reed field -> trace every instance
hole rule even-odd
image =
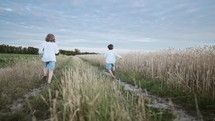
[[[134,52],[123,54],[122,53],[123,59],[117,59],[116,66],[116,76],[122,80],[132,84],[148,90],[153,93],[163,97],[172,99],[174,103],[181,105],[184,108],[197,115],[207,121],[215,120],[215,46],[206,46],[203,48],[190,48],[182,50],[171,49],[159,51],[149,52]],[[105,70],[105,60],[103,54],[99,55],[83,55],[79,57],[84,60]]]
[[[147,79],[154,79],[159,81],[163,84],[166,84],[169,88],[182,90],[188,93],[192,93],[203,97],[207,97],[215,100],[215,46],[207,46],[203,48],[191,48],[183,50],[178,50],[172,49],[154,52],[137,52],[125,54],[123,56],[123,60],[118,60],[116,65],[118,71],[128,72],[128,71],[141,74],[142,78]],[[93,56],[80,56],[83,58],[95,63],[96,64],[105,67],[105,61],[103,55],[95,55]]]

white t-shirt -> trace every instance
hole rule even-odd
[[[113,63],[113,65],[116,61],[116,56],[120,58],[122,58],[119,54],[112,50],[107,50],[104,54],[105,60],[106,58],[106,63]]]
[[[45,42],[41,44],[39,48],[39,54],[40,54],[44,55],[42,56],[42,60],[43,62],[54,61],[56,62],[56,58],[55,54],[59,53],[59,50],[57,44],[54,42]]]

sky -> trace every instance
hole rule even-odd
[[[55,35],[57,43],[60,49],[73,50],[76,48],[82,51],[95,52],[101,52],[107,49],[107,44],[113,44],[115,50],[120,52],[137,51],[164,50],[163,49],[171,48],[182,49],[190,47],[198,47],[206,45],[215,45],[215,0],[0,0],[0,44],[3,44],[17,46],[30,46],[37,47],[44,41],[47,34],[51,33]]]

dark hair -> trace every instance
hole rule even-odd
[[[50,42],[55,42],[55,36],[54,35],[49,33],[46,37],[45,40],[45,41]]]
[[[111,44],[110,44],[107,46],[109,50],[112,50],[113,49],[113,45]]]

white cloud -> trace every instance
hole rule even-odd
[[[58,30],[62,32],[67,32],[68,30],[63,28]]]
[[[105,48],[97,48],[83,47],[64,47],[66,46],[63,47],[59,46],[59,48],[66,50],[71,50],[78,49],[82,52],[97,52],[101,53],[105,51],[107,49]]]
[[[3,9],[9,12],[13,11],[13,9],[9,8],[5,8]]]
[[[137,39],[131,40],[129,41],[138,42],[155,42],[156,40],[157,39],[147,38],[143,38],[141,39]]]
[[[32,29],[36,27],[32,25],[26,26],[28,25],[24,25],[23,27],[28,29]]]
[[[59,47],[60,49],[67,50],[71,50],[78,49],[82,52],[92,52],[103,53],[108,49],[106,48],[98,48],[94,47],[96,48],[88,47],[76,46],[78,47]],[[115,49],[113,50],[119,53],[135,52],[149,51],[148,50],[144,50],[136,49],[137,50],[131,49]]]
[[[197,8],[191,8],[184,11],[186,14],[194,13],[193,12],[197,11]]]
[[[40,43],[44,42],[44,40],[28,40],[32,42]]]
[[[95,47],[103,47],[111,43],[115,45],[118,45],[122,48],[117,48],[122,52],[131,51],[127,49],[139,49],[162,48],[170,46],[181,47],[187,45],[187,39],[193,44],[204,42],[205,44],[210,43],[214,43],[207,40],[214,40],[215,37],[214,32],[215,32],[213,20],[214,20],[214,9],[213,5],[208,5],[213,2],[196,1],[196,2],[181,0],[183,1],[162,1],[158,2],[154,0],[149,1],[145,0],[121,0],[117,1],[111,0],[93,0],[93,2],[89,2],[85,0],[66,0],[62,3],[56,2],[59,0],[48,0],[48,2],[30,1],[28,2],[20,0],[21,1],[6,2],[2,2],[0,6],[0,14],[5,15],[0,17],[1,22],[0,25],[2,27],[0,37],[11,42],[2,42],[5,43],[14,43],[26,45],[36,45],[36,42],[43,42],[47,33],[54,33],[56,36],[57,43],[62,46],[80,46],[82,50],[101,51],[107,48],[92,48]],[[167,40],[175,40],[174,44]],[[144,47],[141,45],[148,45]],[[21,41],[17,41],[18,38]]]
[[[185,3],[181,3],[174,5],[173,8],[178,9],[179,9],[183,8],[187,6]]]
[[[91,40],[79,39],[74,39],[72,40],[64,40],[64,42],[69,42],[73,43],[74,42],[89,42]]]
[[[30,13],[31,11],[31,7],[33,6],[25,6],[25,10],[29,11]]]

